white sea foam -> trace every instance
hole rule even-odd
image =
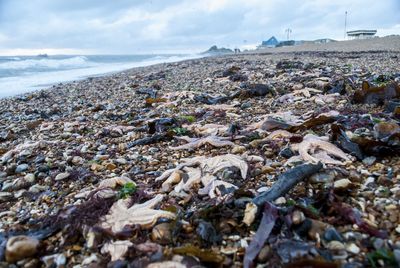
[[[20,58],[16,57],[11,61],[3,62],[5,63],[0,63],[0,69],[17,69],[40,68],[56,69],[65,68],[74,68],[87,67],[95,65],[94,63],[88,61],[88,59],[84,56],[76,56],[71,58],[61,59],[50,59],[46,58],[28,59],[21,60]]]
[[[173,62],[202,57],[201,55],[190,55],[188,56],[172,56],[168,57],[164,56],[156,56],[145,60],[132,62],[118,63],[96,63],[90,66],[72,69],[47,72],[41,72],[15,77],[6,77],[0,78],[0,97],[5,97],[17,95],[39,89],[48,87],[51,85],[62,82],[78,80],[91,76],[97,76],[112,73],[136,67],[148,66],[153,64]],[[67,59],[60,61],[69,62],[88,61],[84,57],[80,56]],[[35,61],[41,61],[41,59]]]

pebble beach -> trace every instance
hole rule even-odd
[[[364,40],[337,42],[324,45],[273,49],[203,58],[136,68],[109,75],[55,85],[50,88],[0,100],[0,267],[302,267],[398,267],[400,260],[400,36]]]

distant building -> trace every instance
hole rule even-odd
[[[262,44],[258,47],[261,48],[267,48],[276,47],[278,45],[279,41],[273,36],[271,38],[266,41],[262,41]]]
[[[374,37],[374,36],[377,32],[377,30],[355,30],[353,31],[348,31],[347,34],[350,39],[366,39]]]
[[[316,44],[324,44],[332,42],[336,42],[337,41],[332,39],[326,38],[322,38],[324,39],[320,39],[314,40],[315,45]]]

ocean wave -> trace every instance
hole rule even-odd
[[[53,69],[70,68],[74,68],[89,67],[94,65],[88,61],[87,57],[83,56],[73,56],[75,57],[61,59],[41,58],[36,59],[16,60],[5,62],[0,64],[0,69],[21,69],[19,70],[36,68],[41,69]]]

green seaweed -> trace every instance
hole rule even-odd
[[[182,115],[184,116],[180,116],[180,119],[184,121],[186,121],[190,123],[194,123],[196,121],[196,117],[191,115]]]
[[[176,127],[171,130],[175,133],[175,134],[179,136],[186,135],[190,132],[185,128],[180,127]]]
[[[118,198],[120,199],[124,199],[136,192],[136,185],[134,183],[130,182],[124,184],[122,188],[119,190],[118,194]]]
[[[369,262],[373,268],[376,268],[381,265],[379,265],[377,264],[378,260],[382,260],[384,262],[384,266],[387,267],[398,267],[398,264],[396,260],[393,252],[389,250],[385,249],[379,249],[375,251],[367,254],[367,258]]]

